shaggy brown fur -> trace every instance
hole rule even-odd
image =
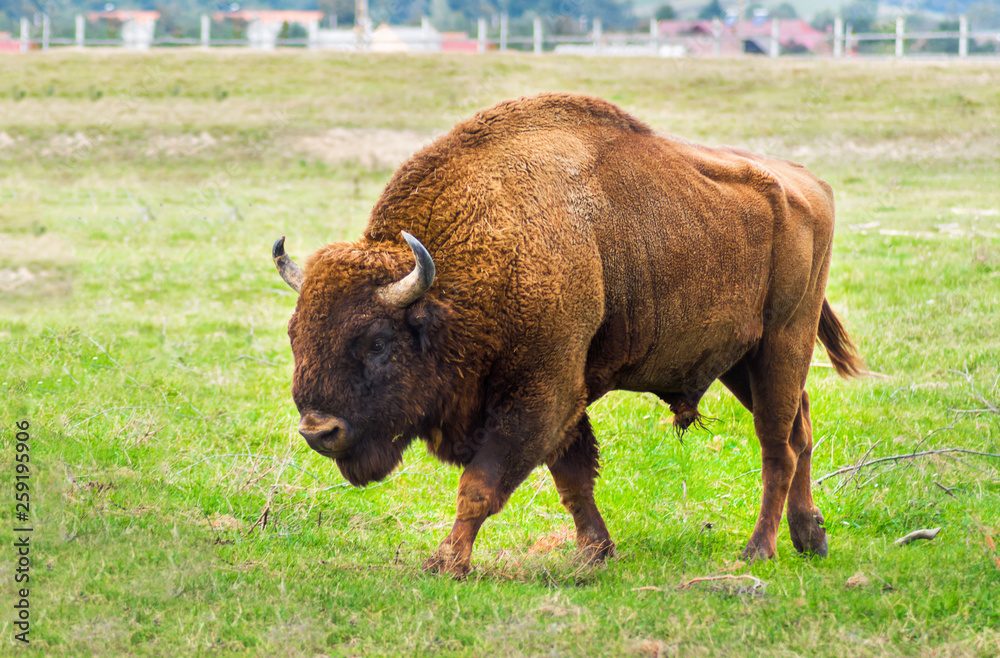
[[[400,167],[374,207],[365,234],[355,243],[327,245],[307,260],[298,306],[288,326],[296,364],[292,394],[301,413],[337,418],[336,461],[344,476],[356,486],[385,477],[398,463],[407,444],[419,436],[439,459],[464,466],[458,493],[456,523],[426,567],[463,576],[469,568],[472,545],[484,519],[500,511],[516,487],[538,465],[546,463],[577,526],[579,548],[596,561],[613,553],[613,544],[592,496],[599,450],[584,409],[612,388],[654,392],[671,406],[682,429],[698,420],[697,403],[712,382],[720,378],[753,413],[763,455],[764,500],[744,555],[771,557],[785,501],[794,542],[799,551],[826,554],[825,530],[808,488],[812,437],[804,385],[817,334],[842,376],[864,371],[844,329],[824,299],[833,230],[833,201],[830,187],[794,163],[727,148],[710,148],[663,136],[603,100],[572,95],[546,94],[499,104],[463,122]],[[434,258],[438,275],[428,293],[407,308],[389,307],[374,294],[375,288],[403,277],[413,266],[413,256],[400,237],[401,230],[416,235]]]

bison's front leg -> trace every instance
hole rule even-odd
[[[540,414],[524,409],[517,411],[495,412],[490,415],[494,420],[490,427],[484,428],[472,445],[465,448],[476,450],[475,455],[462,474],[458,488],[456,519],[451,531],[424,565],[425,570],[450,574],[458,578],[464,577],[470,570],[472,548],[480,527],[488,517],[500,512],[515,489],[535,467],[542,462],[546,443],[539,437],[556,434],[551,422],[538,419]]]
[[[593,488],[598,472],[598,446],[588,418],[585,413],[572,431],[575,435],[566,451],[548,465],[555,482],[562,503],[573,516],[577,532],[577,547],[589,562],[597,563],[614,554],[614,545],[594,499]]]
[[[479,530],[486,518],[499,512],[508,497],[500,495],[497,485],[497,479],[490,474],[470,465],[463,474],[460,480],[457,501],[457,515],[452,530],[441,543],[432,556],[424,562],[423,569],[429,571],[450,574],[457,578],[464,578],[471,568],[471,556],[473,545]]]

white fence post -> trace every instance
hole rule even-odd
[[[210,42],[211,38],[210,33],[210,17],[206,14],[202,14],[200,20],[200,24],[201,30],[200,35],[201,45],[206,48],[210,47]]]
[[[49,15],[47,13],[42,16],[42,47],[43,51],[48,50],[50,41],[51,27],[51,23]]]
[[[506,52],[507,47],[508,29],[508,16],[506,13],[502,13],[500,17],[500,44],[499,48],[501,52]]]
[[[356,19],[356,25],[355,30],[358,49],[362,52],[370,52],[372,41],[372,23],[370,18],[366,15],[364,18]]]
[[[771,26],[771,40],[769,46],[769,57],[779,57],[781,48],[780,39],[780,20],[777,18],[773,18]]]
[[[83,48],[85,45],[85,17],[81,14],[77,14],[75,17],[75,45],[79,48]]]
[[[486,52],[487,48],[487,24],[485,18],[479,17],[477,24],[477,52],[481,54]]]
[[[834,31],[833,54],[834,58],[840,58],[843,54],[843,19],[839,16],[834,19]]]
[[[722,23],[719,18],[712,18],[712,25],[713,47],[713,56],[717,58],[721,56],[721,45]]]
[[[603,28],[602,22],[600,18],[593,18],[593,35],[595,50],[598,54],[602,52]]]
[[[318,33],[319,29],[319,20],[315,18],[309,20],[307,27],[308,41],[308,49],[313,50],[317,49],[319,45]]]
[[[658,22],[655,17],[650,20],[650,46],[654,55],[658,54],[659,49],[658,36]]]
[[[540,17],[535,17],[533,20],[533,50],[534,54],[539,55],[543,53],[543,29],[542,22]]]
[[[904,42],[903,40],[905,20],[903,16],[898,16],[896,20],[896,29],[895,52],[895,57],[903,57],[904,53]]]
[[[967,16],[961,14],[959,22],[959,30],[960,34],[959,41],[959,57],[964,58],[968,56],[968,23]]]
[[[20,19],[20,53],[27,53],[30,46],[30,25],[28,20],[25,16]]]

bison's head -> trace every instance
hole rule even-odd
[[[384,478],[395,468],[409,442],[432,428],[442,382],[434,351],[434,336],[447,315],[447,306],[427,296],[435,277],[435,263],[426,249],[415,237],[402,233],[410,248],[392,244],[369,245],[365,249],[353,244],[330,244],[311,257],[304,272],[284,253],[284,237],[273,245],[273,258],[282,277],[300,296],[288,328],[295,364],[292,395],[300,413],[299,431],[313,450],[335,460],[341,472],[352,484],[359,485]]]

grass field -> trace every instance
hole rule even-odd
[[[256,653],[290,655],[891,655],[994,656],[1000,649],[1000,459],[963,453],[936,454],[827,478],[815,490],[831,537],[826,560],[797,558],[783,525],[776,560],[748,565],[737,562],[760,503],[759,450],[749,414],[716,385],[701,407],[714,421],[679,442],[669,428],[670,412],[649,395],[612,393],[591,407],[605,465],[596,495],[620,554],[603,568],[584,568],[575,558],[571,524],[544,469],[535,472],[480,535],[467,582],[423,574],[419,566],[451,526],[458,475],[414,446],[389,480],[355,490],[298,436],[290,389],[292,359],[284,327],[296,301],[270,265],[269,245],[281,234],[298,260],[323,243],[356,236],[403,150],[494,101],[548,89],[587,92],[613,100],[660,130],[701,141],[739,145],[804,162],[837,191],[838,228],[828,294],[878,378],[845,382],[821,366],[810,373],[816,478],[861,461],[945,447],[1000,454],[1000,66],[994,63],[595,60],[518,57],[367,57],[239,53],[64,53],[5,58],[0,64],[0,317],[3,527],[1,532],[4,650],[14,647],[14,422],[31,425],[31,650],[47,655]],[[943,527],[937,539],[897,548],[893,541],[914,529]],[[692,577],[748,574],[760,579],[716,580],[677,589]]]

